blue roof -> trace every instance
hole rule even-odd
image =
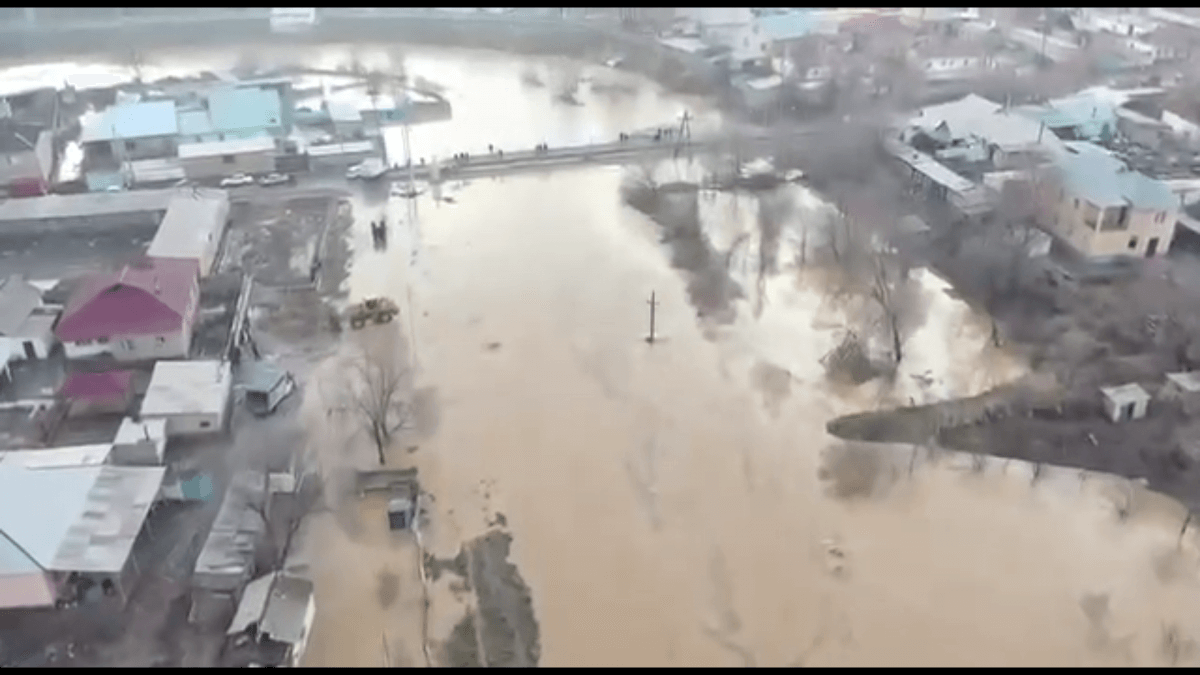
[[[100,114],[89,117],[86,121],[82,121],[81,142],[88,142],[118,139],[133,139],[157,136],[175,135],[178,131],[174,101],[152,101],[119,105],[109,108]]]
[[[214,92],[208,97],[209,115],[213,129],[219,132],[225,132],[282,126],[282,110],[278,92],[270,89],[228,89]]]
[[[1129,205],[1134,208],[1170,211],[1177,207],[1177,201],[1169,187],[1163,182],[1149,177],[1131,169],[1121,160],[1099,146],[1086,142],[1066,142],[1064,151],[1058,161],[1065,186],[1074,194],[1100,207]]]
[[[207,112],[203,110],[190,110],[179,113],[178,118],[179,134],[185,136],[200,136],[213,133],[214,131]]]
[[[84,511],[89,495],[102,469],[100,466],[83,466],[37,469],[0,465],[0,530],[4,531],[8,538],[0,537],[0,573],[17,574],[39,572],[39,566],[50,568],[71,527],[78,521]],[[9,537],[37,561],[32,561],[10,542]]]
[[[764,15],[756,19],[760,29],[767,38],[774,41],[783,41],[801,38],[816,32],[819,25],[819,19],[813,11],[794,11],[789,13]]]
[[[1115,131],[1117,124],[1116,108],[1111,102],[1093,94],[1082,93],[1077,95],[1050,101],[1046,106],[1022,108],[1022,112],[1050,128],[1070,127],[1075,129],[1080,136],[1093,139],[1100,138],[1106,125],[1110,131]]]

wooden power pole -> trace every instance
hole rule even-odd
[[[656,294],[653,290],[651,296],[648,302],[650,309],[650,328],[649,333],[646,339],[648,343],[653,344],[656,339],[656,309],[658,304],[656,300]]]

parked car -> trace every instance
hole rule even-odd
[[[419,196],[422,192],[419,188],[400,182],[394,182],[390,185],[389,192],[389,199],[411,199]]]
[[[360,179],[371,180],[376,179],[384,175],[388,169],[381,160],[375,159],[367,159],[360,163],[350,167],[347,171],[346,176],[347,180]]]
[[[224,188],[240,187],[243,186],[252,185],[256,182],[253,177],[244,173],[239,173],[222,179],[219,183],[219,187]]]
[[[271,173],[259,179],[259,186],[266,187],[277,185],[290,184],[295,182],[294,176],[289,174],[277,173]]]

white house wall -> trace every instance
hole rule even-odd
[[[1090,205],[1084,200],[1080,200],[1079,208],[1074,207],[1075,199],[1068,191],[1060,200],[1056,190],[1044,207],[1044,225],[1056,233],[1085,255],[1100,257],[1118,255],[1146,256],[1150,240],[1157,239],[1155,257],[1163,256],[1169,250],[1177,217],[1177,211],[1166,212],[1150,210],[1131,209],[1126,229],[1118,230],[1095,230],[1087,223],[1089,210],[1095,209],[1097,222],[1104,217],[1104,211]]]
[[[166,420],[167,437],[208,435],[222,431],[224,414],[211,414],[184,414],[147,417],[147,419],[159,418]]]
[[[184,330],[159,335],[111,336],[103,344],[93,340],[86,343],[70,342],[64,343],[64,353],[68,359],[88,358],[105,354],[110,354],[119,361],[135,361],[165,359],[186,357],[189,352],[192,328],[191,321],[186,321]]]

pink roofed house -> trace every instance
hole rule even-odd
[[[188,355],[199,295],[199,265],[194,258],[145,258],[118,271],[92,275],[84,279],[71,296],[55,329],[55,334],[63,344],[67,358],[81,358],[108,353],[123,361],[151,360],[184,357]]]
[[[80,372],[71,374],[64,383],[60,391],[60,395],[68,405],[68,415],[72,417],[93,414],[111,414],[127,412],[133,400],[133,372],[126,370],[114,370],[96,373]]]

